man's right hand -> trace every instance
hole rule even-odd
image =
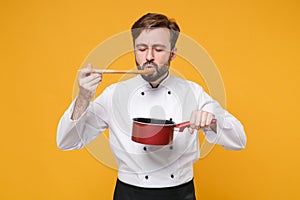
[[[78,82],[79,88],[79,90],[80,88],[78,97],[87,101],[91,101],[94,96],[96,92],[97,87],[99,86],[102,81],[102,74],[100,73],[93,73],[94,71],[92,64],[87,64],[89,65],[85,68],[84,68],[79,71]]]
[[[71,118],[73,120],[79,119],[80,117],[85,111],[89,105],[90,102],[94,96],[96,92],[97,87],[99,86],[102,81],[102,74],[100,73],[93,73],[94,71],[92,64],[88,64],[87,68],[80,69],[78,78],[79,92],[78,96],[76,100],[73,112]]]

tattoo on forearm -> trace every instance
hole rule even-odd
[[[72,119],[75,120],[80,118],[83,113],[84,113],[87,108],[89,104],[89,102],[84,100],[77,99],[75,103],[75,105],[72,115]]]

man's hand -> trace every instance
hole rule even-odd
[[[78,97],[87,101],[92,101],[90,100],[94,97],[97,88],[102,81],[102,74],[100,73],[93,73],[94,71],[92,64],[88,64],[88,66],[87,67],[80,70],[79,73],[78,79],[79,89],[80,89]]]
[[[212,120],[216,117],[213,114],[208,112],[199,110],[194,110],[191,115],[190,122],[189,132],[192,134],[195,129],[198,130],[201,128],[208,128],[212,124]]]
[[[93,74],[94,70],[91,64],[90,65],[89,63],[87,67],[80,70],[78,78],[79,92],[78,96],[76,100],[74,109],[71,118],[73,120],[79,119],[80,117],[85,111],[89,105],[90,102],[94,96],[97,88],[102,81],[102,74],[98,73],[94,73]]]

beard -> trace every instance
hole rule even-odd
[[[149,66],[153,67],[154,71],[154,73],[150,74],[143,74],[141,75],[144,80],[148,82],[154,82],[156,81],[163,76],[169,71],[170,62],[170,58],[168,61],[168,62],[159,66],[159,65],[152,61],[150,61],[145,63],[141,66],[136,62],[137,67],[139,70],[143,70],[148,66]]]

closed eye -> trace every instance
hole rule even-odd
[[[155,51],[158,52],[164,51],[164,49],[160,49],[156,48]]]
[[[147,48],[138,48],[138,52],[139,51],[143,52],[147,50]]]

